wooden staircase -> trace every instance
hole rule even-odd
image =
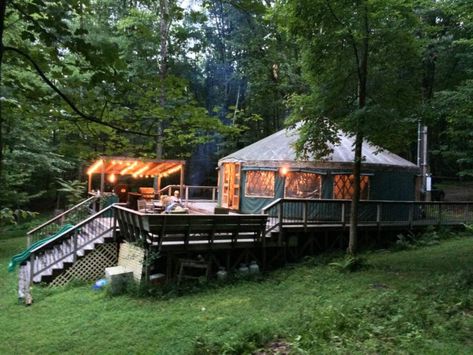
[[[108,206],[102,210],[90,216],[69,229],[43,244],[31,250],[29,259],[21,264],[19,270],[19,297],[27,300],[31,298],[29,288],[34,283],[50,283],[70,268],[79,260],[95,250],[100,245],[113,241],[115,235],[116,225],[112,206]]]

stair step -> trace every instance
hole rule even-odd
[[[35,260],[35,270],[41,270],[47,267],[41,274],[35,276],[33,282],[35,283],[44,282],[49,283],[73,265],[74,256],[70,255],[64,258],[64,256],[70,254],[74,247],[74,242],[72,238],[64,241],[60,244],[55,245],[51,248],[46,250],[42,254],[37,256]],[[99,245],[106,243],[114,242],[113,233],[111,230],[96,240],[94,240],[98,234],[105,232],[108,227],[104,226],[93,228],[87,226],[81,229],[80,233],[76,234],[77,238],[76,244],[78,247],[77,254],[77,258],[80,258],[92,252]],[[59,259],[63,259],[60,261],[54,262]]]

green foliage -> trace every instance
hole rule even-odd
[[[2,153],[0,206],[26,209],[55,199],[55,179],[78,180],[84,163],[99,155],[134,155],[155,157],[157,139],[127,134],[132,129],[153,135],[162,128],[164,152],[166,158],[189,158],[199,145],[215,140],[219,156],[240,148],[283,127],[289,113],[288,125],[301,127],[301,140],[295,144],[302,158],[318,158],[329,153],[325,142],[335,143],[338,129],[354,132],[360,130],[372,141],[397,153],[412,156],[417,119],[429,125],[433,173],[472,175],[470,104],[473,59],[471,1],[420,1],[380,0],[346,3],[321,0],[287,1],[228,1],[204,0],[201,8],[185,9],[170,0],[168,48],[165,76],[161,72],[161,17],[159,2],[119,2],[113,1],[60,3],[27,0],[8,3],[2,44],[26,52],[68,97],[85,113],[122,128],[123,132],[82,119],[42,81],[24,58],[10,51],[4,53],[2,64],[0,138]],[[366,108],[360,109],[357,101],[360,62],[366,32],[369,42]],[[432,76],[430,100],[421,100],[428,74]],[[369,32],[364,29],[362,14],[367,10]]]
[[[30,220],[36,216],[38,215],[38,213],[29,211],[21,210],[22,209],[13,210],[9,208],[4,208],[0,209],[0,226],[16,224],[24,222]]]
[[[68,206],[71,207],[81,202],[84,198],[84,193],[86,189],[86,182],[81,182],[77,180],[67,181],[60,179],[56,180],[60,186],[60,187],[57,191],[64,193],[64,195],[68,203]]]
[[[405,234],[399,234],[396,241],[395,246],[395,250],[404,250],[413,249],[419,247],[436,245],[440,243],[441,240],[452,238],[458,235],[447,229],[438,229],[434,227],[429,226],[425,231],[419,234],[415,234],[412,232]]]
[[[358,256],[356,256],[346,255],[343,260],[339,262],[332,262],[328,264],[333,267],[334,267],[342,272],[352,272],[359,271],[366,268],[368,266],[366,262],[366,259]]]
[[[328,154],[326,142],[332,143],[337,140],[336,133],[339,128],[351,133],[361,132],[373,142],[398,151],[405,146],[406,131],[414,133],[409,115],[419,102],[418,90],[420,53],[415,31],[418,22],[414,13],[412,2],[392,0],[354,2],[349,4],[340,2],[322,1],[291,1],[283,2],[280,11],[285,13],[281,26],[294,35],[302,52],[301,59],[304,71],[304,77],[311,89],[299,95],[292,96],[288,102],[292,110],[290,122],[291,127],[301,121],[302,133],[296,147],[302,157],[314,156],[317,158]],[[367,82],[366,87],[366,97],[361,98],[360,83],[366,77]],[[366,55],[368,63],[366,76],[362,75],[362,60]],[[363,107],[359,106],[359,100],[365,100]],[[363,49],[367,43],[368,53]]]

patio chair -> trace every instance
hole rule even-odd
[[[143,213],[149,212],[148,204],[146,200],[144,199],[139,199],[137,202],[137,210],[140,212],[145,212]]]

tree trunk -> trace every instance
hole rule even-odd
[[[6,10],[6,6],[7,0],[2,0],[0,3],[0,96],[4,95],[3,94],[2,89],[2,66],[4,51],[3,36],[4,30],[4,26]],[[3,178],[3,162],[4,158],[3,153],[4,149],[3,130],[3,123],[2,104],[2,100],[0,100],[0,186]]]
[[[354,181],[353,180],[354,188],[351,205],[350,212],[350,221],[349,238],[349,242],[347,252],[351,255],[355,255],[357,250],[358,242],[358,232],[357,228],[358,224],[358,215],[360,195],[360,182],[362,154],[362,149],[363,135],[359,132],[357,132],[355,140],[355,145],[354,149],[355,153],[353,173]]]
[[[160,88],[159,104],[163,109],[166,104],[166,87],[165,82],[167,75],[168,48],[168,44],[170,21],[170,0],[159,0],[160,18],[160,62],[159,66]],[[156,149],[156,159],[163,159],[163,121],[161,120],[157,126]]]
[[[356,125],[357,125],[354,152],[354,168],[353,166],[354,188],[350,212],[350,220],[349,243],[347,250],[347,253],[351,255],[355,255],[357,251],[358,241],[358,215],[360,195],[360,181],[362,157],[363,129],[363,116],[358,114]],[[367,91],[368,63],[369,37],[368,10],[365,2],[362,7],[364,12],[363,17],[363,24],[364,36],[360,53],[357,53],[358,63],[358,105],[360,111],[364,109],[366,105]]]

